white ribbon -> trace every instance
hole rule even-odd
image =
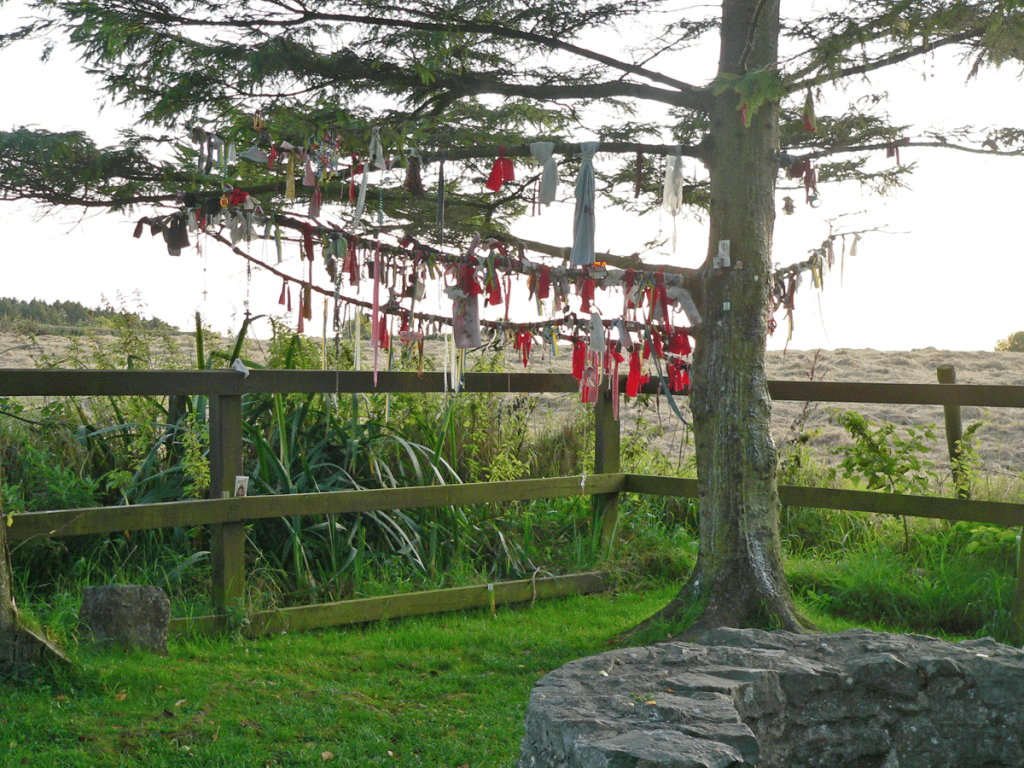
[[[556,196],[558,177],[557,164],[553,157],[555,145],[553,142],[535,142],[530,144],[530,150],[532,155],[543,167],[538,199],[541,204],[548,205],[554,200]]]
[[[668,156],[666,164],[666,171],[663,194],[663,210],[673,217],[673,226],[672,247],[673,253],[676,248],[676,218],[683,208],[683,184],[681,146],[677,146],[675,156]]]
[[[575,267],[592,265],[595,260],[595,216],[594,212],[595,198],[595,184],[593,164],[593,158],[599,147],[599,142],[587,142],[582,144],[580,153],[581,165],[575,191],[576,197],[573,230],[574,239],[570,257],[570,264]]]

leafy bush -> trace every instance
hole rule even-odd
[[[1024,331],[1018,331],[1011,334],[1007,337],[997,342],[995,347],[995,351],[1024,352]]]

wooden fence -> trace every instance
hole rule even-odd
[[[444,374],[380,372],[376,389],[370,372],[255,370],[247,376],[234,371],[89,371],[0,369],[0,396],[206,395],[209,399],[211,499],[205,500],[17,514],[7,532],[10,541],[178,526],[210,525],[214,616],[172,620],[172,634],[221,628],[242,598],[245,578],[245,522],[270,517],[355,513],[383,509],[405,509],[591,495],[601,519],[601,542],[611,544],[617,524],[621,493],[696,497],[696,480],[621,473],[619,421],[614,419],[610,393],[603,389],[595,408],[595,473],[590,475],[513,481],[288,495],[232,497],[234,478],[243,473],[242,398],[250,393],[436,393],[445,391]],[[591,573],[282,609],[251,616],[252,632],[315,628],[429,612],[499,604],[603,589],[605,573]],[[939,404],[950,410],[961,406],[1024,407],[1024,387],[943,384],[925,385],[775,381],[768,383],[772,399],[803,402]],[[1024,505],[834,489],[779,486],[783,505],[980,522],[1010,527],[1024,527]],[[578,384],[569,374],[466,373],[462,392],[513,393],[576,393]],[[1013,613],[1015,624],[1024,631],[1024,547],[1019,547]],[[658,382],[652,382],[645,391],[658,393]]]

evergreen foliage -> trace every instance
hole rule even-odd
[[[112,329],[116,319],[126,311],[109,306],[101,308],[88,308],[77,302],[60,300],[49,302],[33,299],[26,301],[11,297],[0,297],[0,329],[15,328],[26,324],[34,328],[43,328],[48,330],[85,329]],[[157,318],[146,319],[139,317],[138,322],[145,330],[175,332],[177,328]]]

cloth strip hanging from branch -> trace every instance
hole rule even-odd
[[[593,159],[600,146],[599,142],[588,142],[581,145],[580,157],[581,165],[575,191],[576,199],[573,228],[573,244],[570,256],[571,266],[588,266],[595,262],[595,183]]]

